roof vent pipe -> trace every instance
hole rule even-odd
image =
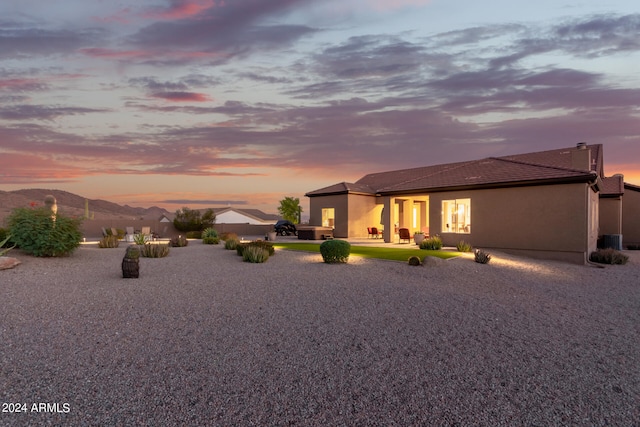
[[[578,143],[577,144],[577,149],[586,149],[587,147],[587,143],[585,142],[580,142]]]

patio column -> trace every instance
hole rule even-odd
[[[384,197],[384,211],[382,217],[383,225],[384,229],[383,234],[383,238],[386,243],[392,243],[394,236],[394,228],[393,224],[395,223],[395,198],[391,197]]]

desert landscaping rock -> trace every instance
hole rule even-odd
[[[0,425],[74,425],[83,426],[152,425],[214,426],[219,425],[366,425],[399,426],[443,425],[532,426],[569,425],[638,425],[640,418],[640,254],[631,251],[629,265],[597,268],[515,258],[496,253],[490,264],[478,265],[471,255],[438,263],[438,268],[415,268],[403,263],[351,257],[348,265],[325,265],[320,255],[280,250],[264,264],[243,263],[236,253],[218,246],[195,244],[173,250],[166,259],[140,259],[140,278],[135,281],[121,279],[122,250],[82,247],[68,258],[33,258],[16,251],[21,267],[0,273],[0,402],[53,402],[69,404],[69,413],[0,413]]]
[[[21,263],[18,259],[11,257],[2,256],[1,258],[0,256],[0,270],[4,270],[13,268],[20,264]]]

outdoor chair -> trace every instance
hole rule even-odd
[[[399,240],[400,244],[403,240],[407,240],[407,243],[410,243],[412,237],[410,233],[409,229],[405,228],[401,228],[398,230],[399,236]]]
[[[134,240],[134,227],[126,227],[126,235],[125,237],[127,242],[133,242]]]
[[[381,237],[381,233],[380,232],[376,227],[372,227],[371,229],[373,237],[375,238],[379,238]]]
[[[151,240],[151,232],[150,227],[146,226],[141,228],[141,234],[145,235],[144,236],[144,240],[147,241]]]

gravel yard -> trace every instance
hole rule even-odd
[[[68,425],[73,426],[248,426],[252,425],[339,426],[505,425],[510,426],[597,425],[631,426],[640,424],[640,252],[625,252],[632,258],[627,265],[601,268],[529,260],[496,253],[490,265],[478,265],[468,256],[416,268],[396,262],[351,257],[349,265],[324,265],[320,255],[280,250],[264,264],[243,263],[234,251],[193,241],[186,248],[173,248],[167,259],[141,259],[140,279],[121,279],[120,263],[126,249],[80,248],[69,258],[39,259],[11,251],[23,264],[0,272],[0,426]],[[19,404],[26,412],[9,412]]]

